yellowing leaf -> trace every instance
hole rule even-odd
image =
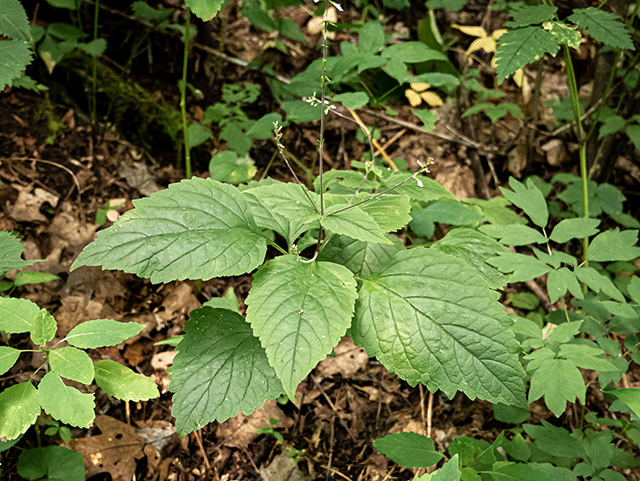
[[[467,59],[470,54],[475,51],[482,50],[488,53],[495,52],[496,48],[496,44],[495,40],[489,37],[485,37],[483,38],[479,38],[473,41],[465,53],[465,59]]]
[[[488,37],[487,32],[480,26],[466,26],[455,24],[453,24],[452,27],[457,29],[467,35],[482,38]]]
[[[438,107],[443,105],[443,100],[434,92],[430,91],[420,92],[419,96],[431,107]]]
[[[412,107],[416,107],[422,103],[422,99],[418,93],[411,89],[406,89],[405,91],[405,95],[407,98]]]
[[[498,40],[502,34],[506,33],[507,31],[507,29],[498,29],[493,32],[491,36],[494,40]]]
[[[514,81],[518,87],[522,87],[523,83],[524,76],[523,73],[523,69],[518,69],[513,75],[513,77],[512,77]]]
[[[430,84],[426,83],[414,82],[415,83],[410,83],[410,88],[417,92],[421,92],[430,88]]]

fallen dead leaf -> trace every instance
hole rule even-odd
[[[285,453],[281,453],[274,458],[268,467],[259,469],[260,475],[264,481],[309,481],[312,479],[302,472],[295,461]]]
[[[83,459],[86,475],[90,477],[100,473],[108,472],[114,481],[129,481],[133,479],[136,467],[136,459],[143,458],[143,441],[136,433],[135,428],[108,416],[96,416],[95,425],[101,431],[100,435],[83,438],[72,439],[68,444],[70,448],[83,454]]]
[[[33,194],[21,188],[19,193],[10,215],[14,220],[21,222],[44,222],[48,219],[39,211],[45,202],[50,204],[52,207],[56,207],[58,203],[59,197],[52,194],[40,188],[35,188]]]
[[[127,183],[132,187],[136,188],[142,195],[148,196],[155,192],[162,190],[162,187],[157,184],[153,175],[149,172],[148,168],[144,163],[138,162],[133,162],[133,166],[130,168],[124,160],[120,164],[119,174],[126,179]]]
[[[151,362],[152,367],[156,370],[163,371],[173,364],[174,357],[177,355],[178,351],[175,350],[171,351],[167,351],[159,352],[153,355]]]
[[[223,445],[231,447],[247,446],[258,437],[257,429],[261,427],[271,427],[269,420],[271,417],[280,421],[275,428],[290,428],[293,424],[293,420],[286,416],[283,411],[279,408],[276,400],[267,400],[263,407],[254,411],[251,415],[247,416],[241,413],[218,426],[217,435],[219,439],[223,439]]]
[[[349,336],[344,336],[335,348],[335,357],[328,357],[319,363],[316,369],[317,376],[320,378],[330,377],[336,374],[340,374],[346,378],[367,366],[369,358],[365,351],[362,347],[355,346],[352,340]]]

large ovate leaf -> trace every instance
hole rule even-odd
[[[24,8],[18,0],[2,0],[0,12],[0,30],[1,34],[8,38],[17,40],[30,41],[30,33],[29,24],[26,12]]]
[[[524,384],[524,372],[517,357],[517,345],[511,331],[505,328],[505,314],[497,293],[489,289],[473,268],[457,258],[432,249],[417,248],[397,253],[379,273],[364,280],[360,290],[351,332],[355,343],[362,345],[370,356],[375,356],[389,369],[414,386],[419,381],[431,391],[442,390],[450,397],[459,389],[473,399],[477,397],[491,401],[526,407]]]
[[[268,359],[264,349],[248,324],[242,316],[229,310],[206,307],[191,312],[190,318],[185,327],[185,335],[179,345],[170,376],[170,390],[174,392],[172,414],[176,419],[176,430],[181,437],[215,420],[222,422],[237,415],[239,410],[248,415],[263,405],[266,400],[275,398],[283,393],[282,385]]]
[[[206,21],[212,19],[218,12],[224,4],[224,0],[185,0],[185,4],[190,8],[193,14]]]
[[[0,277],[7,271],[13,269],[21,269],[38,261],[27,261],[21,258],[24,248],[16,233],[8,231],[0,231]]]
[[[86,384],[90,384],[93,380],[94,376],[94,367],[93,362],[89,356],[83,351],[70,346],[66,346],[51,351],[49,355],[49,360],[52,370],[59,375],[68,379]]]
[[[23,450],[20,454],[17,464],[17,470],[19,475],[23,478],[30,480],[61,481],[85,481],[85,473],[82,453],[71,450],[62,446],[46,446]]]
[[[72,387],[65,385],[59,375],[53,372],[49,372],[43,378],[38,386],[37,395],[40,404],[44,410],[54,418],[66,424],[82,428],[88,428],[95,417],[94,408],[94,394],[85,394]]]
[[[331,207],[326,215],[322,217],[320,221],[323,227],[328,230],[337,234],[344,235],[366,242],[391,243],[384,235],[384,231],[380,228],[371,215],[368,214],[358,207],[350,207],[346,204],[338,204]]]
[[[383,232],[394,232],[405,227],[411,219],[409,213],[411,209],[410,198],[406,195],[399,195],[387,194],[372,199],[357,206],[361,210],[370,215]],[[330,206],[343,203],[346,204],[351,200],[351,205],[359,203],[371,197],[371,195],[360,193],[352,201],[351,196],[333,195],[330,194],[325,197],[326,206]],[[330,208],[326,209],[330,212]]]
[[[0,346],[0,376],[6,372],[13,367],[19,356],[21,351],[7,346]]]
[[[0,394],[0,440],[4,442],[9,441],[16,438],[34,424],[41,411],[40,405],[37,392],[34,386],[29,382],[23,382],[5,389]]]
[[[33,302],[26,299],[12,298],[6,298],[0,297],[0,330],[9,333],[21,333],[30,331],[32,323],[40,311],[39,306]]]
[[[235,187],[209,179],[192,178],[172,185],[167,189],[134,201],[135,209],[128,212],[111,227],[100,232],[97,239],[86,247],[71,268],[87,265],[101,266],[106,269],[119,269],[150,279],[154,283],[188,279],[209,279],[214,277],[238,275],[251,271],[263,262],[266,251],[266,241],[255,224],[248,205],[242,195]]]
[[[390,458],[395,462],[406,467],[428,467],[440,461],[445,455],[435,450],[433,440],[423,435],[412,432],[404,432],[391,434],[376,440],[373,444],[377,451],[385,455]]]
[[[288,396],[294,399],[296,387],[319,362],[327,356],[345,333],[351,323],[356,295],[356,283],[351,272],[346,267],[328,262],[305,263],[297,260],[295,256],[282,256],[266,262],[255,274],[252,288],[246,300],[247,307],[247,319],[266,351],[269,362],[274,368]]]
[[[506,283],[506,277],[497,269],[486,262],[490,258],[494,257],[500,254],[510,253],[509,249],[488,236],[481,233],[474,229],[464,228],[452,229],[441,239],[431,246],[447,254],[455,256],[468,263],[473,265],[487,283],[488,287],[495,289],[502,288]]]
[[[334,235],[324,247],[317,260],[333,262],[345,266],[356,276],[368,276],[379,271],[382,267],[391,257],[404,248],[401,240],[387,233],[387,237],[393,244],[385,244],[359,241],[346,236],[338,235]]]
[[[560,48],[557,38],[539,26],[528,26],[507,31],[500,36],[494,59],[496,64],[497,70],[498,83],[500,83],[519,69],[524,67],[528,64],[534,62],[536,58],[541,57],[547,52],[554,56]]]
[[[159,391],[154,381],[149,377],[134,372],[129,368],[111,360],[98,361],[94,366],[95,372],[96,384],[108,394],[120,400],[137,402],[143,400],[147,400],[155,398],[159,396]]]
[[[576,24],[582,28],[596,40],[601,42],[610,47],[617,48],[635,50],[635,49],[630,33],[617,15],[593,7],[589,7],[584,9],[575,9],[572,15],[568,17],[568,20]]]
[[[306,224],[320,219],[320,199],[318,195],[313,192],[308,191],[304,186],[292,183],[275,183],[268,185],[264,185],[246,190],[245,193],[249,193],[255,196],[260,202],[286,218]]]
[[[22,73],[32,59],[32,52],[30,48],[29,43],[23,40],[4,40],[0,42],[0,89],[4,90],[5,86],[12,86],[12,81],[21,77]]]
[[[73,328],[68,334],[65,339],[69,344],[75,347],[85,349],[114,346],[138,334],[144,329],[145,325],[134,322],[123,322],[107,319],[98,319],[84,322]]]
[[[396,195],[407,195],[412,199],[417,201],[428,202],[443,199],[457,200],[455,196],[445,187],[433,179],[420,175],[412,179],[413,174],[409,172],[394,172],[385,179],[380,190],[383,191],[398,186],[391,192]]]

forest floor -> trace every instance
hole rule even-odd
[[[134,206],[132,202],[185,177],[172,141],[151,130],[136,133],[104,124],[92,133],[83,101],[72,92],[84,65],[62,63],[44,83],[66,88],[66,93],[37,94],[13,89],[0,94],[0,230],[19,231],[27,259],[47,259],[30,268],[59,276],[61,280],[19,288],[13,295],[29,299],[52,312],[58,323],[58,340],[84,320],[103,318],[137,322],[147,326],[139,335],[116,347],[88,350],[94,360],[112,359],[154,378],[163,394],[157,400],[124,404],[95,389],[98,417],[92,430],[73,429],[71,445],[88,454],[102,452],[99,463],[86,465],[91,480],[222,480],[263,479],[271,481],[324,478],[365,481],[411,480],[418,470],[400,467],[372,448],[372,441],[388,433],[411,431],[429,435],[440,449],[460,434],[492,441],[502,430],[513,427],[494,420],[491,403],[456,395],[453,399],[405,384],[345,336],[336,350],[336,356],[324,359],[298,389],[296,403],[269,402],[249,416],[242,415],[179,439],[172,424],[168,372],[175,352],[172,347],[153,344],[181,333],[190,311],[233,288],[240,302],[241,314],[252,279],[249,275],[198,282],[183,281],[157,285],[123,272],[84,267],[70,272],[71,263],[96,234]],[[510,174],[520,176],[526,170],[520,161],[526,136],[518,120],[508,115],[494,126],[486,119],[465,130],[456,107],[447,104],[438,110],[441,119],[435,132],[420,132],[406,100],[393,103],[399,121],[361,115],[367,125],[377,122],[382,135],[380,142],[392,158],[404,158],[411,169],[421,160],[434,158],[431,175],[460,198],[494,196]],[[289,49],[291,56],[264,47],[270,37],[241,18],[233,4],[225,9],[225,53],[246,62],[267,54],[276,72],[300,72],[317,55],[318,36],[309,36],[308,44]],[[195,45],[192,50],[192,84],[204,93],[204,100],[189,99],[189,117],[200,119],[204,108],[219,99],[223,83],[250,82],[259,85],[265,93],[253,107],[261,115],[274,107],[263,74],[209,54]],[[136,60],[130,77],[150,95],[177,109],[182,43],[168,32],[149,36],[149,52]],[[359,126],[341,117],[330,117],[327,130],[326,165],[347,170],[352,160],[359,160],[366,146],[355,138]],[[138,24],[116,3],[101,13],[102,32],[110,47],[101,62],[115,70],[126,61],[124,52]],[[534,145],[537,162],[531,170],[546,180],[557,171],[577,172],[571,142],[548,144],[545,140]],[[282,142],[310,168],[314,163],[319,124],[292,124]],[[580,413],[575,404],[557,421],[540,400],[532,404],[530,423],[544,419],[572,428],[579,427]],[[616,168],[612,180],[631,199],[638,196],[639,171],[623,163]],[[28,379],[39,364],[38,356],[22,356],[18,364],[0,380],[3,385]],[[15,448],[3,454],[3,479],[14,479],[19,449],[36,445],[32,429]],[[542,90],[543,100],[567,93],[560,66],[546,73]],[[210,155],[221,147],[215,139],[194,150],[194,175],[207,177]],[[262,176],[275,148],[271,140],[254,143],[257,176]],[[598,389],[587,390],[589,410],[607,411],[607,405]],[[96,213],[108,203],[122,205],[101,225],[96,224]],[[281,180],[290,180],[285,165],[276,159],[267,174]],[[271,434],[258,434],[257,429],[271,426],[270,420],[278,420],[273,428],[284,436],[284,445]],[[391,32],[403,32],[406,16],[398,15],[387,24]],[[58,13],[42,7],[37,19],[42,25],[55,20]],[[303,30],[310,17],[303,11],[288,12]],[[465,12],[467,24],[480,24],[484,10]],[[541,115],[539,127],[554,130],[554,120]],[[630,370],[630,382],[640,382],[640,370]],[[105,110],[108,99],[99,96],[98,112]],[[58,443],[57,437],[43,436],[44,444]],[[627,473],[628,479],[640,479],[637,469]],[[346,30],[337,40],[354,40]],[[510,95],[520,95],[518,88],[510,85]],[[44,74],[42,68],[35,66],[34,77]],[[545,303],[543,289],[534,292]],[[195,43],[206,44],[199,36]]]

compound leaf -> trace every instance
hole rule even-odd
[[[94,376],[94,366],[90,357],[84,351],[68,346],[50,351],[49,360],[52,370],[59,375],[68,379],[86,384],[90,384],[93,380]]]
[[[556,37],[539,26],[529,26],[508,31],[500,36],[494,58],[496,63],[498,80],[499,84],[519,69],[534,61],[548,52],[552,55],[556,54],[560,48]]]
[[[556,417],[560,417],[564,412],[566,408],[566,401],[575,402],[576,397],[584,404],[586,389],[580,370],[571,362],[563,359],[545,359],[540,365],[531,378],[531,385],[528,400],[530,404],[543,396],[545,397],[545,403],[549,409]]]
[[[546,420],[542,420],[540,425],[523,424],[524,431],[532,438],[535,439],[535,443],[537,448],[546,453],[555,456],[570,458],[584,458],[585,456],[583,441],[573,436],[564,428],[554,426]]]
[[[252,289],[246,300],[247,307],[247,319],[266,351],[269,362],[274,368],[288,396],[294,400],[296,387],[319,362],[327,356],[345,333],[351,322],[356,295],[356,283],[351,272],[344,266],[328,262],[304,263],[296,260],[296,256],[281,256],[269,261],[259,268],[254,277]]]
[[[40,404],[47,414],[49,414],[54,418],[66,424],[82,428],[88,428],[95,418],[94,407],[94,394],[84,394],[72,387],[65,385],[59,375],[53,372],[49,372],[42,379],[38,387],[37,396]]]
[[[24,247],[18,238],[16,233],[8,231],[0,231],[0,277],[7,271],[13,269],[21,269],[38,261],[29,261],[23,260],[21,256],[24,251]]]
[[[7,346],[0,346],[0,375],[1,375],[8,371],[15,363],[20,355],[21,351]]]
[[[548,273],[547,280],[547,290],[552,304],[557,301],[566,294],[567,290],[575,297],[579,299],[583,299],[583,295],[580,286],[574,273],[565,267],[560,267],[562,268],[552,270]]]
[[[239,410],[248,415],[263,405],[266,400],[275,398],[283,393],[282,385],[269,363],[264,349],[243,317],[229,310],[206,307],[191,312],[190,319],[186,324],[184,337],[179,345],[170,376],[170,390],[174,392],[172,413],[176,420],[176,430],[181,437],[215,420],[222,422],[237,415]]]
[[[618,228],[612,230],[604,231],[594,238],[589,247],[587,253],[589,261],[602,262],[632,260],[640,256],[640,247],[636,246],[638,239],[638,230],[626,230],[621,232]]]
[[[614,395],[623,402],[629,406],[636,416],[640,416],[640,389],[636,388],[623,388],[614,390],[608,392]]]
[[[98,319],[84,322],[73,328],[68,334],[65,339],[69,344],[78,348],[86,349],[104,347],[114,346],[138,334],[144,329],[145,325],[134,322],[120,322],[108,319]]]
[[[28,381],[11,386],[0,393],[0,440],[4,442],[9,441],[16,438],[34,424],[41,411],[36,388]]]
[[[435,450],[433,440],[423,435],[413,432],[398,433],[390,434],[376,440],[373,445],[379,452],[390,458],[395,462],[406,467],[428,467],[440,461],[445,455]]]
[[[152,379],[142,374],[135,373],[129,368],[117,362],[109,360],[104,360],[97,362],[94,366],[95,372],[96,384],[108,394],[120,400],[137,402],[143,400],[147,400],[155,398],[159,396],[158,388]]]
[[[379,271],[382,267],[391,257],[404,248],[402,242],[397,237],[387,234],[386,236],[393,244],[386,244],[367,242],[353,239],[347,236],[339,235],[334,235],[319,254],[318,261],[330,261],[345,266],[356,276],[368,276]]]
[[[30,332],[30,336],[35,345],[43,346],[54,338],[57,328],[57,324],[55,318],[45,309],[41,309],[34,317],[31,323]]]
[[[512,203],[523,210],[528,217],[538,226],[542,228],[546,227],[548,220],[548,210],[546,201],[544,195],[535,184],[531,178],[528,178],[524,184],[518,181],[511,176],[508,181],[512,191],[501,187],[500,189],[504,196]]]
[[[40,311],[40,307],[32,301],[25,299],[0,297],[0,330],[9,333],[18,333],[29,332],[33,321]]]
[[[532,256],[509,252],[501,254],[497,257],[489,258],[486,262],[495,267],[501,272],[506,273],[512,273],[508,279],[508,283],[520,282],[524,282],[541,276],[549,272],[552,269],[544,263]]]
[[[580,267],[573,270],[577,278],[595,292],[601,292],[614,299],[620,302],[625,302],[624,297],[609,278],[590,267]]]
[[[506,225],[486,224],[488,225],[483,225],[478,228],[479,231],[491,237],[497,238],[504,244],[516,246],[528,245],[534,243],[543,244],[547,242],[547,238],[543,236],[540,232],[530,227],[522,225]]]
[[[568,20],[576,24],[582,28],[596,40],[601,42],[610,47],[635,50],[630,33],[617,15],[593,7],[589,7],[585,9],[575,9],[572,15],[568,17]]]
[[[534,6],[524,6],[512,10],[511,15],[513,20],[505,23],[505,27],[515,28],[538,24],[552,20],[557,9],[557,7],[549,5],[536,5]]]
[[[604,358],[605,353],[601,348],[582,344],[562,344],[559,349],[558,356],[566,359],[571,362],[576,366],[583,369],[589,369],[604,372],[616,371],[620,370],[609,360]]]
[[[263,261],[266,251],[266,240],[256,226],[248,205],[241,194],[235,187],[209,179],[192,178],[172,185],[167,189],[153,194],[149,197],[134,201],[135,209],[128,212],[111,227],[100,232],[97,239],[86,247],[73,264],[72,269],[84,265],[96,265],[108,269],[120,269],[150,279],[154,283],[188,279],[202,279],[243,274],[256,268]]]
[[[595,219],[583,217],[565,219],[559,222],[554,228],[549,238],[553,241],[559,243],[565,243],[574,238],[586,238],[598,233],[597,227],[600,223],[600,219]]]
[[[432,249],[417,248],[397,253],[378,274],[364,279],[360,289],[351,333],[355,343],[364,347],[368,354],[376,357],[389,369],[413,385],[420,381],[431,391],[441,389],[450,397],[459,389],[473,399],[477,397],[511,405],[526,406],[524,390],[524,372],[517,358],[517,346],[512,332],[504,327],[505,314],[496,292],[489,290],[474,269],[457,258]]]

